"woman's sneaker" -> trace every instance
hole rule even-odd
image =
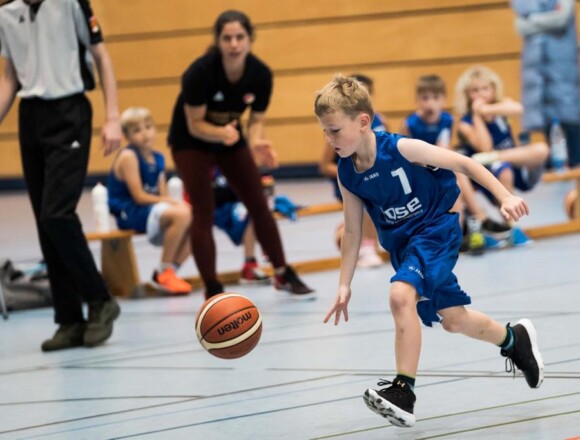
[[[387,419],[391,424],[401,427],[412,427],[415,423],[415,417],[413,413],[416,396],[407,383],[397,379],[393,382],[385,380],[378,381],[378,386],[391,385],[390,387],[377,390],[371,389],[367,389],[363,396],[365,403],[369,409]]]
[[[241,271],[240,284],[255,284],[262,285],[271,284],[271,278],[266,275],[259,267],[257,261],[250,261],[245,263]]]
[[[532,323],[529,319],[522,319],[513,326],[508,323],[506,327],[511,327],[515,339],[513,348],[509,353],[501,349],[501,355],[506,357],[506,371],[515,373],[514,366],[521,370],[530,388],[539,388],[544,379],[544,363],[538,347],[536,330]]]
[[[214,296],[224,293],[224,287],[220,282],[216,281],[210,281],[205,285],[205,289],[204,294],[206,300]]]
[[[274,278],[274,284],[276,289],[286,291],[290,293],[292,298],[300,300],[313,299],[315,298],[314,290],[310,288],[303,283],[295,272],[290,266],[287,266],[282,274],[276,274]]]

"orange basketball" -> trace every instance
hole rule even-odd
[[[196,334],[201,344],[208,352],[217,357],[228,359],[238,358],[247,354],[258,344],[262,330],[262,322],[260,312],[253,302],[244,296],[233,293],[223,293],[212,297],[203,304],[196,318]]]
[[[567,215],[570,219],[573,219],[578,217],[578,213],[575,212],[575,206],[576,200],[578,196],[577,191],[576,189],[572,189],[565,197],[564,202],[564,208]]]

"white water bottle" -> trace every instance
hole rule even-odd
[[[110,219],[108,204],[108,193],[107,188],[100,183],[96,184],[91,193],[97,232],[108,232],[111,230]]]
[[[168,192],[169,196],[175,200],[179,201],[183,201],[183,183],[181,179],[177,176],[173,176],[168,180],[167,184]]]
[[[553,169],[558,172],[562,172],[565,168],[567,164],[567,147],[565,135],[561,125],[558,119],[554,119],[550,129],[549,136],[551,151],[551,161]]]

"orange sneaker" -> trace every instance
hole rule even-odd
[[[190,293],[192,289],[191,285],[187,282],[181,278],[177,276],[173,268],[166,268],[163,272],[159,272],[155,271],[153,275],[153,283],[157,288],[170,294],[177,295],[185,295]]]

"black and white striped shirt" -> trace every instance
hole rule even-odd
[[[93,89],[95,85],[92,56],[89,50],[90,45],[98,44],[103,41],[100,27],[93,13],[88,0],[45,0],[36,4],[28,4],[22,0],[14,0],[0,7],[0,39],[1,55],[11,60],[15,68],[20,88],[18,95],[22,98],[58,99]]]

